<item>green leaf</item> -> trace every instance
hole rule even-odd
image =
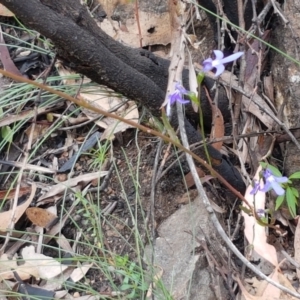
[[[267,218],[263,218],[261,219],[256,219],[256,221],[260,226],[264,226],[264,227],[268,226],[268,221],[266,222],[264,221],[268,219]]]
[[[278,196],[276,200],[275,210],[278,210],[283,203],[285,196],[286,195],[280,195],[282,196]]]
[[[294,173],[290,176],[289,175],[289,179],[300,179],[300,171],[298,171]]]
[[[239,208],[244,212],[249,215],[252,215],[252,211],[248,208],[244,206],[240,205]]]
[[[171,139],[178,143],[180,143],[180,142],[176,134],[167,117],[165,113],[163,113],[162,116],[162,120],[166,130],[167,130],[168,133]]]
[[[269,164],[262,162],[260,162],[260,165],[264,168],[268,168],[273,174],[274,175],[280,177],[282,177],[282,175],[280,171],[278,170],[279,169]]]
[[[288,203],[288,205],[289,211],[292,217],[295,218],[297,214],[296,213],[296,207],[295,203],[292,204]]]
[[[132,288],[132,285],[128,284],[124,284],[121,286],[121,290],[124,290],[122,291],[127,290]]]
[[[201,73],[198,73],[197,78],[197,82],[199,86],[200,86],[205,77],[205,74],[203,72],[199,72]]]
[[[189,93],[188,95],[191,101],[196,104],[199,105],[199,100],[197,96],[196,97],[195,93]]]
[[[290,187],[292,191],[296,198],[299,198],[299,193],[297,189],[293,187]]]
[[[136,298],[137,294],[136,296],[136,291],[137,290],[133,289],[130,294],[125,297],[128,299]]]
[[[289,187],[287,187],[286,192],[286,199],[288,207],[292,217],[295,217],[296,215],[296,206],[297,200],[294,194],[293,193],[292,189]]]
[[[8,126],[3,126],[1,129],[1,135],[3,139],[10,143],[12,142],[13,138],[13,130]]]

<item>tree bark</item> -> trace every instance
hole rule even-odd
[[[280,53],[272,51],[272,70],[274,82],[275,100],[279,112],[283,107],[283,114],[280,116],[289,128],[299,128],[300,124],[299,116],[300,106],[300,93],[299,86],[300,78],[299,63],[296,63],[285,57]],[[283,9],[283,13],[289,22],[289,27],[280,19],[277,21],[276,34],[272,35],[272,44],[284,53],[285,53],[291,57],[295,58],[299,61],[299,56],[298,52],[299,46],[300,29],[299,24],[299,14],[295,14],[300,10],[300,0],[286,0]],[[287,146],[285,150],[284,169],[285,173],[289,176],[293,173],[300,170],[299,149],[293,142],[288,142]],[[293,182],[293,186],[299,190],[300,190],[300,184],[298,180]],[[298,205],[298,213],[300,209]]]

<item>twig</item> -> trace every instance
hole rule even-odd
[[[240,252],[232,242],[226,234],[214,212],[211,206],[198,175],[196,171],[196,168],[191,156],[186,152],[187,163],[188,162],[198,193],[204,204],[211,220],[220,235],[231,251],[241,260],[244,265],[250,269],[257,275],[271,284],[285,292],[299,299],[300,299],[300,294],[292,291],[280,284],[274,281],[264,274],[249,262]],[[177,111],[179,115],[179,121],[181,137],[183,145],[188,149],[189,147],[187,137],[185,131],[183,117],[183,111],[181,105],[177,104]]]
[[[260,24],[262,23],[269,11],[272,6],[272,5],[271,1],[268,1],[268,2],[260,13],[255,21],[256,21],[258,29],[259,27],[260,29]]]
[[[268,111],[255,100],[255,95],[253,95],[245,91],[244,89],[233,83],[233,84],[221,79],[221,83],[225,86],[232,88],[245,96],[253,101],[260,109],[262,111],[265,113],[275,121],[288,135],[295,144],[300,151],[300,144],[290,131],[285,124],[278,119],[273,113],[271,113]],[[208,73],[207,72],[207,76],[211,78],[214,78],[214,76]]]
[[[159,168],[156,175],[155,184],[157,184],[157,183],[160,179],[169,169],[169,167],[173,165],[173,164],[177,162],[175,161],[171,164],[163,171],[162,171],[164,166],[169,157],[170,159],[169,153],[170,155],[170,149],[172,145],[170,142],[169,144],[162,160]],[[173,157],[173,156],[174,155],[170,156]]]
[[[29,153],[31,149],[35,128],[37,113],[37,106],[35,106],[35,110],[34,121],[32,124],[30,132],[28,139],[28,141],[24,155],[23,160],[18,176],[16,190],[13,202],[10,207],[10,208],[12,212],[10,223],[7,227],[8,231],[6,235],[5,241],[0,250],[0,257],[5,251],[5,249],[9,241],[10,236],[14,227],[16,221],[15,218],[15,214],[17,209],[18,199],[20,191],[21,183],[23,179],[23,174],[29,158]],[[34,189],[34,185],[33,184],[32,189]]]
[[[151,219],[151,243],[152,247],[151,262],[152,267],[154,264],[156,239],[155,234],[155,196],[156,178],[156,174],[158,166],[160,153],[160,150],[163,144],[163,140],[161,138],[160,141],[156,154],[152,173],[151,187],[150,200],[150,206],[147,213],[146,217],[146,221],[145,223],[148,228],[149,224],[149,220]],[[154,271],[151,267],[151,279],[154,280]],[[152,299],[154,299],[154,294],[152,294]]]
[[[298,269],[300,269],[300,264],[291,257],[286,251],[282,250],[281,251],[281,252],[286,259],[294,266]]]
[[[142,41],[143,39],[141,31],[139,16],[139,11],[138,11],[139,9],[138,0],[135,0],[135,12],[138,28],[139,37],[140,43],[140,48],[144,47],[143,46]]]
[[[91,104],[83,100],[76,99],[67,94],[49,87],[40,83],[33,81],[27,79],[16,75],[1,69],[0,68],[0,73],[17,81],[24,82],[36,86],[70,101],[80,106],[120,121],[126,124],[128,124],[145,132],[161,138],[166,142],[171,142],[174,146],[183,151],[189,154],[212,174],[220,180],[230,191],[244,202],[251,208],[247,201],[242,194],[230,185],[224,177],[223,177],[196,154],[182,146],[179,142],[175,141],[159,132],[142,125],[130,120],[125,119],[122,117],[105,111],[97,107],[95,107]]]
[[[286,25],[290,22],[286,19],[281,11],[282,10],[278,7],[278,3],[276,2],[274,1],[276,0],[270,0],[274,9],[275,14],[278,14],[281,18],[285,24]]]

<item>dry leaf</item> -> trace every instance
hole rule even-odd
[[[11,279],[15,278],[13,271],[17,272],[17,273],[22,280],[26,280],[32,277],[46,279],[50,279],[55,277],[62,273],[65,269],[69,268],[65,265],[62,265],[57,261],[51,257],[46,256],[42,254],[35,253],[34,246],[28,246],[21,251],[24,262],[23,264],[19,264],[19,258],[17,263],[16,257],[13,257],[13,259],[9,259],[5,253],[0,258],[0,280]]]
[[[22,74],[16,66],[12,59],[11,60],[10,54],[4,39],[1,26],[0,27],[0,58],[4,69],[16,75],[21,76],[22,76]]]
[[[36,186],[33,182],[32,184],[31,193],[27,200],[22,204],[17,206],[15,212],[14,212],[11,210],[3,212],[0,213],[0,232],[5,232],[8,228],[12,220],[12,217],[14,217],[14,223],[16,223],[24,213],[25,211],[32,201],[35,195],[36,191]]]
[[[295,250],[294,258],[296,262],[300,263],[300,222],[298,218],[298,220],[297,227],[296,227],[294,239],[294,252]],[[300,278],[300,271],[297,267],[296,272],[297,270],[297,276],[299,280]]]
[[[275,287],[267,282],[265,281],[260,281],[261,286],[263,284],[265,289],[266,288],[270,287],[272,289],[267,291],[270,293],[268,294],[263,293],[263,295],[258,292],[257,295],[251,295],[246,289],[239,278],[236,275],[234,278],[237,282],[242,293],[243,297],[242,299],[249,300],[268,300],[281,299],[283,298],[279,298],[280,292],[280,290]],[[277,282],[279,281],[277,279],[276,281],[276,276],[270,277]],[[267,289],[263,290],[266,291],[266,290]]]
[[[48,123],[40,123],[38,124],[32,124],[24,131],[25,133],[28,137],[31,135],[32,129],[33,127],[33,134],[32,132],[33,138],[32,142],[34,142],[38,139],[46,134],[50,126],[50,124]]]
[[[275,266],[279,265],[278,264],[277,256],[276,252],[275,247],[267,243],[266,227],[259,225],[254,217],[249,215],[242,211],[242,216],[244,217],[245,223],[244,233],[249,243],[258,254],[265,259],[271,263]],[[255,206],[256,210],[261,209],[265,209],[265,198],[266,196],[264,192],[258,191],[255,196]],[[254,195],[249,194],[253,188],[250,184],[246,191],[245,197],[249,204],[253,206],[254,199]],[[260,165],[255,175],[254,179],[258,181],[260,180],[261,188],[263,184],[262,179],[259,179],[259,173],[262,169]]]
[[[31,118],[37,116],[41,114],[44,114],[48,112],[53,110],[53,108],[45,107],[38,107],[36,110],[34,109],[23,111],[19,113],[15,114],[8,115],[0,119],[0,127],[6,126],[19,121]],[[57,108],[61,106],[63,103],[62,101],[61,104],[57,104],[58,106]]]
[[[172,39],[171,33],[170,14],[168,10],[163,11],[163,7],[160,6],[157,12],[148,10],[148,11],[139,10],[138,14],[139,16],[139,25],[136,19],[136,15],[125,20],[123,19],[119,22],[106,18],[101,22],[97,22],[98,26],[107,34],[117,40],[122,41],[122,43],[129,45],[136,48],[141,47],[139,29],[141,34],[143,47],[150,45],[166,45],[170,43]],[[132,12],[135,11],[135,2],[124,7],[122,7],[124,14],[128,13],[132,15]],[[115,0],[111,1],[101,0],[101,2],[110,2],[107,7],[108,12],[104,9],[108,15],[113,13],[112,12]],[[122,29],[126,28],[126,30],[120,30],[120,24]],[[116,33],[116,28],[118,32]]]
[[[70,280],[71,278],[73,282],[77,282],[83,278],[91,267],[93,266],[93,263],[89,263],[91,264],[80,265],[75,269],[73,271],[70,277]]]
[[[94,106],[108,112],[114,111],[114,113],[128,120],[138,122],[139,115],[138,110],[136,105],[134,101],[129,101],[125,104],[121,98],[114,96],[110,96],[106,95],[111,91],[107,89],[104,91],[104,87],[98,86],[100,87],[86,89],[81,92],[79,97],[86,101],[90,103]],[[129,128],[133,127],[112,118],[105,117],[100,120],[94,121],[98,126],[106,129],[102,135],[101,140],[114,138],[114,133],[122,132]],[[83,108],[83,111],[87,116],[91,120],[98,116],[98,114],[92,111]]]
[[[208,97],[207,97],[210,103],[212,112],[212,126],[211,131],[210,140],[212,140],[224,137],[225,132],[224,121],[223,116],[220,110],[212,101],[208,93],[207,92]],[[221,150],[223,143],[222,141],[211,144],[213,147],[218,150]]]
[[[29,279],[32,275],[37,275],[37,272],[35,267],[26,265],[26,262],[22,267],[17,265],[16,257],[13,257],[13,259],[8,258],[7,254],[3,254],[0,258],[0,281],[6,280],[9,279],[14,279],[15,277],[12,271],[16,271],[21,279],[25,280]]]
[[[190,171],[189,173],[185,175],[184,179],[186,183],[187,187],[188,188],[189,188],[196,184],[195,183],[192,175]],[[201,178],[205,176],[205,174],[203,170],[197,167],[196,168],[197,173],[199,177],[200,178]]]
[[[14,16],[14,14],[4,6],[5,5],[0,4],[0,14],[1,16],[10,17]]]
[[[67,189],[76,187],[81,182],[86,184],[87,183],[97,178],[102,177],[107,175],[108,171],[98,171],[100,172],[95,172],[82,175],[79,176],[65,181],[57,184],[51,187],[51,190],[44,195],[41,196],[38,200],[38,202],[44,199],[46,199],[62,193]]]
[[[4,200],[12,199],[14,198],[16,190],[14,187],[13,189],[5,190],[0,191],[0,199],[6,199]],[[32,188],[30,187],[20,187],[18,195],[18,197],[20,197],[24,195],[29,194]]]
[[[53,174],[57,171],[49,168],[43,167],[36,165],[29,164],[21,162],[13,161],[4,161],[0,160],[0,163],[9,165],[15,167],[20,168],[24,168],[24,170],[30,170],[34,171],[49,174]]]
[[[66,282],[72,273],[73,272],[73,268],[67,268],[66,270],[51,280],[47,281],[43,286],[44,289],[50,290],[54,290],[56,291],[62,288],[64,283]],[[55,297],[55,299],[61,299],[56,297]],[[63,299],[65,299],[64,297]]]
[[[43,228],[48,228],[57,220],[57,216],[54,214],[42,208],[36,207],[30,207],[32,208],[27,208],[26,213],[27,216],[30,221],[35,225],[39,226]]]
[[[248,94],[246,95],[251,95],[251,98],[247,98],[246,96],[242,96],[242,101],[244,106],[244,110],[253,114],[269,129],[273,128],[274,123],[274,119],[276,119],[276,117],[271,109],[261,97],[256,93],[253,94],[253,88],[246,83],[244,86],[244,91]],[[237,77],[230,72],[224,71],[220,76],[220,82],[226,85],[231,85],[235,89],[239,90],[238,81]],[[207,71],[207,77],[214,78],[213,73]],[[260,108],[263,107],[266,113]]]
[[[35,252],[34,246],[28,246],[23,249],[21,253],[22,253],[23,260],[25,261],[25,265],[30,266],[30,265],[35,268],[36,268],[38,274],[34,276],[37,278],[48,279],[54,278],[63,272],[64,270],[68,268],[68,266],[62,264],[54,259],[54,258],[41,254]]]

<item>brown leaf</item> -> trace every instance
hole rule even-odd
[[[266,228],[258,223],[254,216],[252,216],[242,211],[242,215],[244,218],[245,227],[244,225],[244,233],[248,241],[251,246],[251,250],[253,250],[263,258],[275,266],[277,266],[278,262],[277,255],[275,247],[267,242]],[[266,197],[265,193],[259,190],[255,196],[255,209],[265,209],[265,205]],[[253,206],[254,200],[254,195],[249,194],[253,188],[250,184],[245,192],[245,197],[249,204]],[[259,174],[262,169],[261,165],[257,170],[254,179],[259,182],[261,188],[263,183],[259,176]],[[244,207],[246,205],[243,203]]]
[[[50,126],[50,124],[48,123],[41,123],[39,124],[32,124],[24,131],[27,136],[29,137],[31,135],[32,127],[33,127],[33,135],[32,139],[34,143],[37,139],[38,139],[46,134]]]
[[[5,232],[8,229],[13,217],[15,224],[23,214],[32,201],[36,191],[36,185],[34,184],[32,184],[31,193],[27,200],[23,203],[17,206],[15,211],[13,211],[11,210],[0,213],[0,230],[1,232]]]
[[[224,137],[225,129],[224,125],[224,121],[223,116],[220,110],[215,104],[210,97],[210,96],[207,90],[206,89],[206,94],[211,106],[212,112],[212,127],[211,131],[210,140],[217,139],[215,138],[220,138]],[[222,147],[223,143],[221,140],[220,142],[214,143],[212,145],[215,149],[220,150]]]
[[[185,175],[185,180],[187,187],[188,188],[189,188],[196,184],[195,183],[192,175],[190,171],[189,173]],[[205,176],[205,174],[202,169],[201,169],[197,167],[196,166],[197,173],[199,177],[200,178]]]
[[[76,186],[82,182],[86,184],[87,183],[92,181],[93,179],[105,176],[107,175],[108,171],[98,171],[100,172],[95,172],[82,175],[77,176],[79,177],[72,178],[70,179],[52,186],[51,190],[46,193],[39,198],[38,201],[39,202],[43,200],[57,195],[60,194],[69,188],[71,189],[76,187]]]
[[[10,56],[8,49],[4,40],[2,30],[0,25],[0,58],[2,63],[5,70],[10,72],[16,75],[21,76],[23,75],[21,73],[15,65]]]
[[[224,124],[224,120],[221,112],[219,108],[214,105],[212,105],[213,123],[213,125],[211,130],[211,134],[210,138],[212,139],[225,137],[224,136],[225,131]],[[221,142],[213,143],[212,145],[215,149],[219,150],[222,148],[223,142],[224,141],[219,141]]]
[[[39,226],[43,228],[49,228],[57,219],[56,215],[42,208],[36,207],[31,207],[26,210],[26,214],[29,220],[35,225]]]
[[[10,17],[14,16],[14,14],[4,6],[5,5],[0,4],[0,14],[1,16]]]
[[[5,190],[0,191],[0,199],[6,199],[4,200],[13,199],[15,195],[16,189],[14,188],[15,189]],[[21,187],[19,191],[18,197],[20,197],[29,193],[30,193],[31,189],[31,187]]]

